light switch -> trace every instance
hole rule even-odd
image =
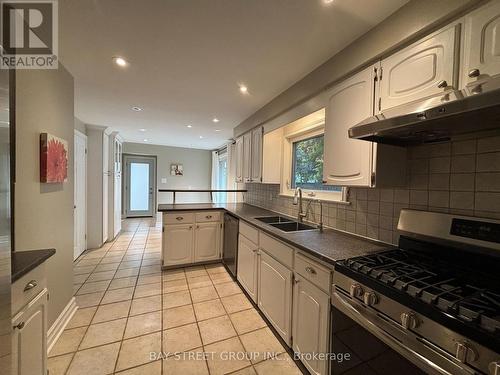
[[[161,177],[161,183],[166,184],[167,182],[167,178],[163,177],[162,179]]]

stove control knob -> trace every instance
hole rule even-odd
[[[408,330],[409,329],[413,329],[417,327],[418,327],[419,323],[416,315],[413,311],[409,311],[409,312],[402,313],[400,317],[401,319],[401,323],[404,329]]]
[[[490,375],[500,375],[500,361],[496,362],[491,362],[489,365],[489,369]]]
[[[371,292],[365,292],[363,296],[363,300],[366,305],[368,306],[372,306],[378,303],[378,297],[374,292],[370,291]]]
[[[363,296],[363,289],[360,284],[356,283],[352,283],[350,287],[350,293],[351,297],[359,297]]]
[[[462,363],[467,363],[465,362],[470,361],[472,362],[476,360],[478,356],[476,351],[469,343],[465,342],[457,342],[455,348],[456,348],[455,357]]]

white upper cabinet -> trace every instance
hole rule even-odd
[[[458,44],[460,28],[460,24],[454,23],[439,31],[382,60],[379,76],[380,90],[380,95],[376,110],[380,111],[403,104],[442,93],[445,89],[458,86]]]
[[[465,16],[464,50],[462,76],[462,86],[476,80],[478,75],[485,76],[495,76],[500,75],[500,2],[496,1],[490,1],[489,3]]]
[[[331,90],[328,99],[325,116],[324,179],[325,183],[333,185],[346,186],[371,186],[371,180],[373,148],[372,142],[350,139],[348,135],[348,129],[367,118],[373,115],[375,67],[372,66],[341,83]]]
[[[250,132],[243,135],[243,162],[242,160],[243,166],[243,182],[250,182],[251,180],[251,161],[252,147],[251,149],[252,143],[252,136],[251,132]]]
[[[280,128],[263,135],[262,168],[262,183],[279,184],[281,177],[281,168],[283,144],[283,128]]]
[[[243,150],[243,138],[242,136],[236,139],[236,145],[235,149],[236,149],[235,155],[236,163],[236,167],[235,178],[237,183],[239,183],[243,182],[243,157],[244,159]]]
[[[262,182],[262,164],[263,142],[263,127],[259,127],[252,131],[251,158],[251,168],[250,182]]]

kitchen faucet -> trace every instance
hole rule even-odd
[[[293,204],[296,205],[298,204],[299,205],[298,212],[298,220],[299,222],[303,222],[303,220],[306,215],[303,211],[302,194],[302,189],[299,187],[298,186],[295,190],[293,201]]]

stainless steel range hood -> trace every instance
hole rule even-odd
[[[407,104],[387,110],[382,113],[369,118],[349,129],[349,137],[373,142],[403,146],[428,142],[447,140],[455,135],[495,129],[500,129],[500,77],[481,79],[468,85],[462,90],[447,90],[443,95]]]

